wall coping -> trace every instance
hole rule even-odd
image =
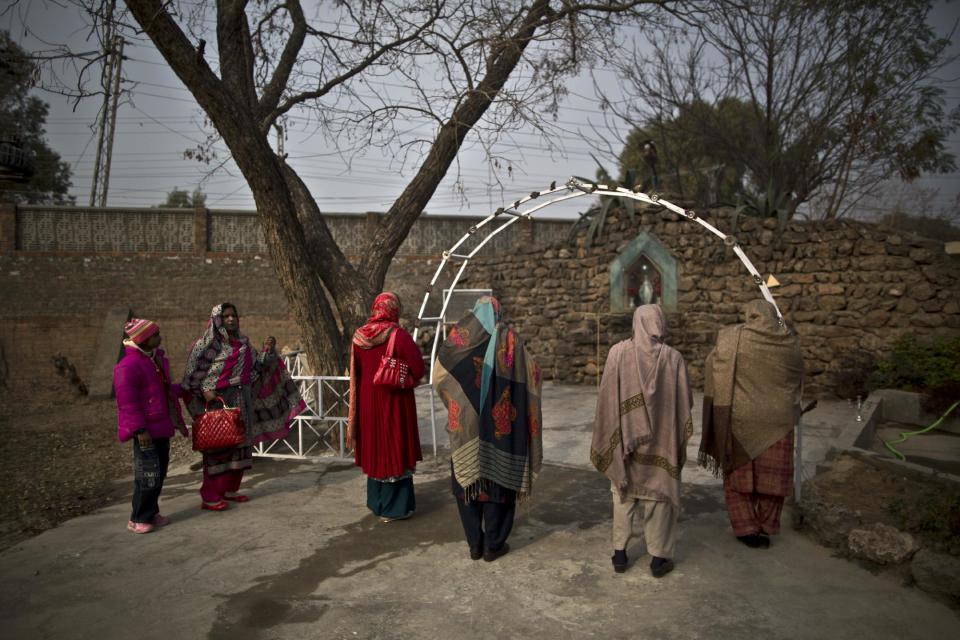
[[[191,207],[187,208],[143,207],[119,207],[115,206],[101,207],[68,206],[62,205],[25,205],[17,204],[16,209],[22,211],[67,211],[79,213],[88,212],[137,213],[193,214],[196,209]],[[473,222],[484,220],[487,216],[447,214],[434,214],[424,213],[418,219]],[[220,215],[254,216],[258,215],[257,210],[235,209],[209,209],[199,208],[213,216]],[[379,216],[384,216],[386,212],[320,212],[325,217],[336,218],[361,219],[373,213]],[[535,221],[546,222],[573,223],[576,219],[544,216],[538,216],[530,219]]]

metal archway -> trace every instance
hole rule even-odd
[[[740,247],[734,236],[723,233],[692,210],[685,209],[661,198],[656,194],[649,194],[636,190],[586,182],[572,176],[563,186],[558,187],[554,181],[546,191],[535,191],[516,201],[509,207],[502,207],[469,229],[450,249],[442,253],[442,258],[426,292],[418,313],[413,336],[415,341],[422,325],[433,323],[435,328],[431,349],[429,382],[432,394],[433,368],[443,321],[451,298],[469,262],[497,235],[520,219],[532,219],[534,214],[553,204],[585,196],[597,196],[604,195],[629,198],[662,207],[700,225],[732,248],[751,276],[765,299],[774,305],[780,324],[784,324],[782,314],[761,275]],[[441,311],[437,317],[423,317],[431,294],[447,264],[462,262],[442,300]],[[475,247],[462,253],[456,253],[467,241],[475,236],[479,238]],[[504,216],[509,218],[497,227],[495,221]],[[486,235],[477,236],[489,226],[490,230]],[[537,204],[529,205],[537,199]]]

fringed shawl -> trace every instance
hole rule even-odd
[[[723,329],[718,334],[717,344],[706,359],[702,436],[699,458],[700,465],[711,469],[715,475],[727,474],[753,460],[793,429],[799,415],[803,370],[803,363],[798,337],[778,323],[774,307],[768,301],[753,301],[745,309],[746,323]]]
[[[621,497],[644,497],[670,503],[679,509],[680,474],[686,459],[686,444],[692,434],[692,391],[689,384],[685,362],[679,352],[663,343],[665,319],[659,305],[644,305],[635,310],[633,320],[633,338],[614,345],[608,354],[598,394],[596,415],[591,448],[591,463],[607,476]]]
[[[286,438],[294,418],[305,410],[307,406],[281,358],[273,351],[261,353],[258,357],[259,375],[251,390],[253,401],[252,413],[253,417],[252,434],[248,428],[248,440],[253,444],[263,441],[270,441]]]
[[[247,435],[247,447],[261,442],[285,438],[295,417],[306,409],[306,405],[282,361],[274,352],[255,353],[247,337],[239,334],[232,341],[240,345],[235,347],[222,322],[223,304],[213,307],[205,333],[191,346],[181,387],[188,392],[187,407],[193,417],[203,413],[205,406],[203,391],[220,391],[233,387],[244,388],[234,401],[242,406]]]
[[[188,355],[182,386],[194,394],[202,396],[204,391],[212,391],[242,384],[250,384],[255,378],[255,355],[248,338],[238,333],[237,337],[232,340],[223,324],[222,314],[223,304],[213,307],[205,332],[193,344]],[[232,343],[238,343],[239,347],[234,347]]]
[[[476,304],[473,311],[451,328],[434,364],[434,386],[448,411],[448,431],[452,453],[453,475],[464,491],[465,501],[476,499],[482,493],[495,493],[494,485],[517,492],[520,501],[531,494],[533,481],[539,473],[542,463],[541,371],[519,336],[501,321],[499,304],[493,297],[483,297]],[[488,366],[487,359],[492,340],[495,345],[492,366]],[[493,319],[492,332],[484,327]]]

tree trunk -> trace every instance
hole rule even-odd
[[[381,289],[393,257],[451,165],[466,136],[490,106],[522,58],[522,54],[550,10],[549,0],[535,0],[514,30],[491,43],[484,78],[469,92],[440,129],[423,164],[367,243],[357,267],[350,264],[334,240],[314,200],[301,179],[270,147],[259,113],[281,94],[271,89],[265,93],[265,105],[258,102],[253,71],[251,36],[244,10],[245,0],[224,0],[218,3],[217,33],[221,78],[217,77],[160,0],[127,0],[128,7],[155,45],[216,126],[252,191],[275,270],[300,328],[315,372],[335,375],[344,372],[352,332],[362,322],[373,296]]]
[[[372,295],[356,272],[340,274],[343,289],[350,290],[355,293],[334,299],[321,280],[321,269],[331,269],[331,265],[317,265],[315,243],[306,242],[302,228],[294,213],[310,206],[295,189],[289,189],[279,166],[281,162],[274,156],[251,154],[236,148],[228,143],[236,161],[247,179],[254,197],[262,227],[276,273],[301,332],[311,367],[315,375],[342,375],[348,365],[348,343],[345,339],[358,325],[367,301]]]

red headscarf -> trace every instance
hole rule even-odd
[[[353,337],[353,344],[361,348],[368,349],[384,343],[392,329],[398,326],[401,307],[398,296],[391,292],[384,292],[377,296],[372,306],[370,315],[366,323],[357,330]]]

